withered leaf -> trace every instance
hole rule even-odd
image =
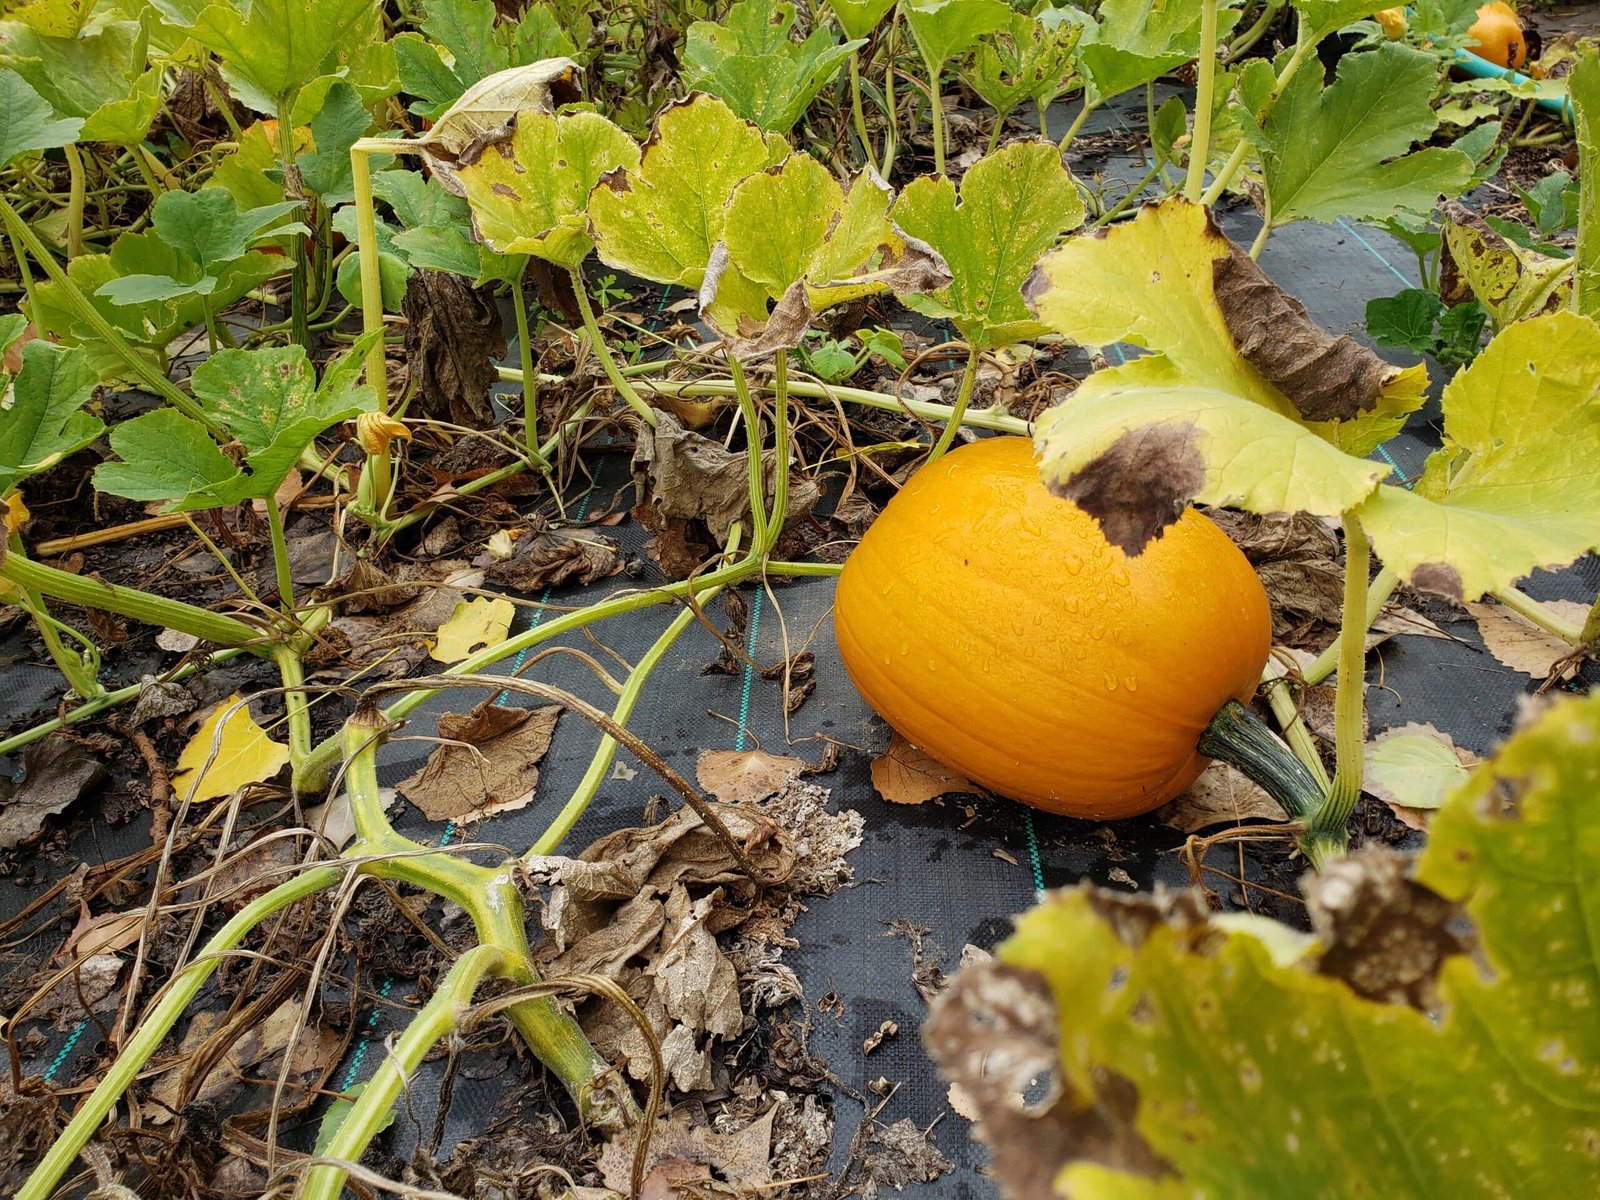
[[[25,748],[22,758],[23,779],[13,786],[9,780],[0,780],[0,849],[10,849],[37,836],[41,831],[46,817],[57,815],[107,778],[104,767],[73,742],[58,733]]]
[[[862,1191],[863,1197],[875,1196],[884,1188],[899,1192],[913,1185],[931,1183],[953,1169],[953,1164],[933,1141],[930,1130],[924,1130],[908,1117],[887,1126],[875,1126],[865,1159],[868,1180]]]
[[[171,681],[161,681],[151,675],[143,675],[140,681],[140,691],[134,707],[128,719],[128,726],[137,728],[150,721],[170,716],[180,716],[193,710],[197,705],[196,699],[182,684]]]
[[[1337,626],[1340,622],[1343,581],[1338,538],[1323,521],[1307,513],[1267,516],[1212,507],[1205,514],[1223,528],[1255,568],[1271,603],[1274,638],[1279,639],[1313,621]]]
[[[911,805],[921,804],[948,793],[973,793],[981,790],[963,776],[940,763],[896,732],[884,753],[873,760],[870,769],[873,786],[884,799],[893,803]]]
[[[422,769],[398,785],[399,792],[433,820],[475,820],[491,814],[515,810],[531,803],[538,777],[538,765],[547,751],[561,710],[557,704],[528,709],[504,707],[494,704],[491,698],[465,714],[445,713],[438,721],[439,736],[461,744],[444,744],[435,749]]]
[[[651,1135],[646,1170],[662,1184],[675,1180],[703,1183],[709,1176],[698,1167],[710,1167],[723,1179],[733,1182],[732,1188],[712,1183],[713,1191],[657,1190],[657,1196],[664,1197],[747,1196],[771,1183],[770,1158],[773,1120],[777,1110],[775,1106],[735,1133],[722,1133],[707,1125],[693,1125],[690,1109],[682,1108],[659,1120]],[[638,1135],[636,1129],[608,1144],[600,1156],[600,1169],[606,1185],[626,1193],[630,1190],[632,1162]]]
[[[696,767],[696,778],[702,788],[724,803],[735,803],[763,799],[777,792],[787,783],[798,776],[806,765],[801,759],[789,756],[772,755],[760,750],[742,751],[706,750],[699,756]]]
[[[747,453],[731,451],[699,434],[689,431],[673,415],[661,412],[656,429],[640,428],[632,465],[637,497],[634,516],[655,535],[655,552],[664,572],[682,579],[723,546],[733,523],[740,520],[748,530],[750,522]],[[804,476],[791,478],[785,524],[809,512],[820,497],[820,487]],[[763,451],[767,497],[771,501],[776,451]]]
[[[1312,321],[1304,306],[1274,283],[1244,251],[1230,241],[1228,254],[1213,260],[1214,295],[1229,331],[1242,357],[1287,397],[1306,421],[1344,420],[1375,407],[1383,386],[1395,369],[1349,336],[1333,336]]]
[[[571,582],[587,585],[621,570],[622,562],[619,544],[614,538],[588,530],[554,530],[541,520],[517,539],[510,557],[487,567],[485,578],[528,594]]]
[[[1563,639],[1540,628],[1511,610],[1499,604],[1473,602],[1466,605],[1467,612],[1476,622],[1486,648],[1504,666],[1538,680],[1546,679],[1559,668],[1562,680],[1575,674],[1580,661],[1573,657],[1573,647]],[[1589,606],[1569,601],[1548,601],[1544,604],[1558,616],[1581,626],[1589,613]]]
[[[1182,794],[1157,811],[1156,816],[1165,825],[1190,833],[1220,824],[1253,821],[1284,821],[1288,818],[1278,803],[1247,777],[1231,766],[1219,762],[1213,764]]]
[[[497,379],[496,362],[507,353],[507,344],[498,310],[484,289],[475,289],[463,278],[445,271],[415,270],[408,283],[402,308],[406,319],[405,354],[420,406],[426,415],[472,429],[484,429],[496,423],[488,393]]]

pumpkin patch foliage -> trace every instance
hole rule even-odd
[[[1587,1195],[1600,1174],[1593,891],[1600,661],[1600,38],[1569,15],[1442,0],[1381,11],[1375,0],[601,0],[24,0],[0,13],[0,848],[0,1031],[13,1069],[0,1089],[0,1193],[203,1199],[381,1194],[569,1200],[813,1200],[906,1193],[1016,1197],[1534,1197]]]

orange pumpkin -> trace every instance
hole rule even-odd
[[[1191,509],[1135,558],[1108,543],[1091,516],[1045,489],[1028,439],[998,436],[968,444],[918,472],[882,512],[845,564],[836,592],[835,629],[845,668],[869,704],[909,741],[988,789],[1052,812],[1081,817],[1118,818],[1149,811],[1184,791],[1206,765],[1195,745],[1223,703],[1252,696],[1270,650],[1270,617],[1265,591],[1246,558],[1213,522]]]
[[[1470,49],[1480,57],[1499,66],[1520,69],[1527,60],[1527,47],[1524,33],[1515,9],[1510,4],[1497,1],[1483,5],[1477,10],[1476,19],[1468,33]]]

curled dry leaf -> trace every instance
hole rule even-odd
[[[898,804],[917,805],[949,793],[977,793],[981,790],[965,777],[943,765],[896,732],[884,753],[873,760],[870,768],[873,785],[883,799]]]
[[[422,769],[399,784],[397,790],[432,820],[468,821],[525,807],[532,801],[539,774],[538,766],[548,750],[561,709],[559,705],[546,705],[530,709],[502,707],[490,699],[465,714],[444,713],[438,721],[438,734],[448,742],[435,748]]]
[[[619,544],[615,539],[591,530],[555,530],[537,518],[533,527],[516,539],[508,557],[489,566],[485,574],[486,580],[529,593],[569,583],[587,585],[618,572],[623,567]]]
[[[1340,623],[1343,579],[1338,539],[1323,520],[1302,512],[1285,516],[1265,516],[1214,507],[1205,514],[1221,526],[1254,566],[1271,602],[1274,637],[1278,640],[1312,622],[1336,626]]]
[[[651,1134],[644,1194],[662,1200],[710,1200],[715,1197],[744,1197],[771,1184],[770,1155],[774,1119],[777,1106],[734,1133],[721,1132],[708,1125],[693,1125],[689,1109],[680,1109],[659,1120]],[[638,1135],[637,1129],[609,1143],[601,1154],[600,1168],[605,1184],[624,1193],[630,1190],[632,1163]]]
[[[216,706],[181,752],[171,782],[176,796],[198,802],[226,797],[246,786],[270,781],[290,761],[288,747],[271,739],[250,713],[248,705],[239,704],[240,693],[234,693]]]
[[[1563,639],[1536,626],[1515,612],[1501,605],[1484,602],[1471,602],[1464,607],[1477,623],[1486,648],[1502,665],[1538,680],[1548,679],[1560,663],[1560,679],[1570,678],[1577,670],[1579,662],[1571,659],[1573,647]],[[1582,626],[1590,607],[1575,602],[1558,600],[1544,603],[1557,616]]]
[[[1218,762],[1207,768],[1189,789],[1156,812],[1157,819],[1167,826],[1191,833],[1219,824],[1255,821],[1284,821],[1288,818],[1279,804],[1241,772],[1226,764]]]
[[[405,357],[415,391],[424,414],[472,429],[486,429],[496,421],[488,392],[497,379],[496,363],[508,353],[500,313],[483,289],[477,289],[461,277],[445,271],[419,270],[410,275],[402,306],[406,318]]]
[[[437,120],[420,142],[431,167],[444,185],[459,195],[464,194],[453,169],[459,162],[474,160],[486,145],[509,136],[517,114],[525,110],[553,112],[558,105],[581,100],[580,80],[581,68],[569,58],[551,58],[493,73],[472,86]]]
[[[46,818],[60,813],[107,777],[104,767],[76,744],[59,733],[26,748],[22,756],[22,781],[16,784],[0,778],[0,849],[9,849],[37,837]]]
[[[750,524],[747,453],[736,452],[687,429],[673,416],[662,412],[656,429],[640,428],[632,466],[638,500],[633,515],[655,535],[653,550],[664,571],[676,578],[684,578],[724,544],[734,521]],[[808,478],[791,478],[785,524],[808,513],[822,494],[817,484]],[[771,499],[776,458],[773,450],[763,451],[767,498]]]

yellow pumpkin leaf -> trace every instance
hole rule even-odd
[[[269,780],[290,761],[288,747],[272,740],[255,721],[246,706],[234,707],[242,697],[236,692],[222,702],[186,745],[180,755],[172,783],[178,796],[187,796],[197,802],[229,796],[244,786]],[[214,759],[211,750],[220,725],[222,734]]]
[[[498,644],[507,638],[516,608],[508,599],[477,598],[458,602],[451,615],[437,631],[437,639],[430,652],[431,658],[444,663],[458,663],[478,650]]]

